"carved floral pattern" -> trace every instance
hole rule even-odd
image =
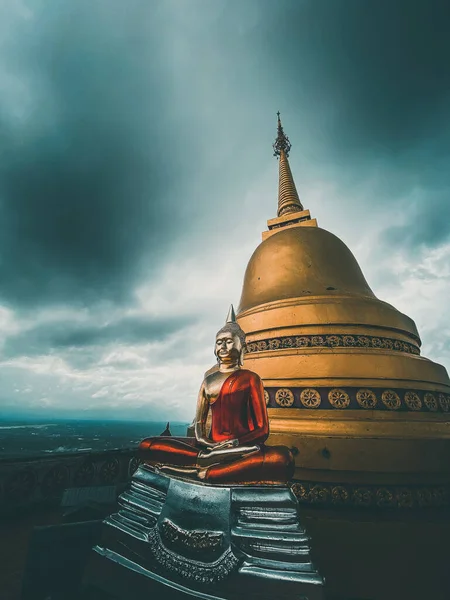
[[[294,402],[294,396],[291,390],[287,388],[280,388],[276,393],[275,400],[278,405],[282,407],[291,407]]]
[[[447,504],[448,504],[448,498],[449,494],[447,489],[443,487],[439,487],[431,489],[432,501],[436,506],[443,506]]]
[[[61,497],[64,489],[70,487],[80,487],[100,483],[97,479],[97,468],[112,458],[117,458],[119,465],[119,475],[116,481],[125,482],[132,476],[128,472],[131,457],[135,458],[133,465],[139,460],[133,455],[133,451],[107,451],[91,452],[87,457],[61,454],[48,460],[38,458],[25,467],[21,467],[20,463],[15,464],[12,473],[7,467],[0,475],[0,496],[6,511],[17,505],[25,505],[32,506],[46,500],[50,500]]]
[[[432,506],[433,502],[433,495],[432,490],[424,488],[426,489],[421,489],[417,490],[417,501],[420,507],[427,507]]]
[[[44,496],[48,497],[59,493],[67,487],[69,479],[69,473],[67,467],[60,465],[56,465],[49,470],[45,475],[43,479],[41,488]]]
[[[194,582],[208,585],[215,584],[227,578],[238,566],[239,560],[229,547],[216,561],[206,563],[201,561],[191,559],[187,559],[179,554],[167,548],[164,544],[157,527],[154,527],[148,535],[149,548],[157,562],[166,570],[173,572],[180,577]]]
[[[5,485],[5,494],[8,499],[13,502],[21,502],[25,501],[30,497],[34,490],[36,485],[36,477],[33,471],[26,469],[11,474],[7,479]]]
[[[424,403],[425,405],[429,410],[434,412],[438,410],[438,403],[436,397],[431,393],[425,393],[424,398]]]
[[[356,488],[353,492],[353,503],[358,506],[369,506],[372,502],[372,491],[367,488]]]
[[[336,335],[330,335],[332,336],[327,336],[326,341],[327,345],[331,347],[337,347],[342,345],[341,337]]]
[[[130,477],[136,472],[139,467],[141,463],[141,460],[137,457],[135,456],[130,459],[128,466],[128,476]]]
[[[347,408],[350,403],[350,398],[346,391],[342,389],[338,388],[334,388],[329,392],[328,397],[330,404],[335,408],[340,409]]]
[[[448,412],[450,408],[450,397],[442,393],[440,393],[438,397],[441,408],[444,412]]]
[[[333,504],[347,504],[349,500],[350,496],[349,492],[347,488],[341,485],[331,487],[331,497]]]
[[[399,409],[424,412],[428,411],[435,412],[439,410],[446,412],[450,411],[450,395],[436,392],[420,392],[412,390],[372,389],[362,388],[358,389],[352,388],[341,389],[335,388],[331,390],[322,388],[322,393],[319,389],[307,388],[292,388],[282,388],[282,393],[277,396],[282,399],[281,403],[275,399],[276,405],[283,408],[293,407],[295,394],[299,394],[302,407],[309,409],[326,409],[327,405],[322,404],[323,393],[327,393],[331,406],[335,408],[345,409],[346,408],[372,410],[399,410]],[[265,394],[267,406],[273,406],[273,401]],[[286,390],[290,391],[292,395],[287,394]]]
[[[264,390],[264,396],[266,404],[267,405],[268,405],[270,401],[270,397],[268,391],[266,390]]]
[[[381,508],[386,507],[393,507],[396,503],[396,499],[394,493],[390,489],[384,488],[377,489],[375,494],[376,502],[377,506]]]
[[[441,486],[415,487],[393,487],[389,485],[371,486],[361,486],[344,483],[322,484],[315,482],[301,482],[297,481],[292,484],[291,488],[300,503],[321,507],[341,505],[362,508],[395,509],[432,508],[437,507],[450,506],[450,486]]]
[[[300,502],[307,502],[309,499],[309,484],[305,485],[297,482],[292,485],[292,490],[295,495]]]
[[[314,485],[310,490],[310,501],[313,503],[318,503],[322,504],[327,502],[329,495],[329,489],[325,486],[318,485]]]
[[[111,458],[103,464],[100,470],[100,478],[103,483],[112,483],[116,480],[119,473],[119,461],[115,458]]]
[[[407,407],[414,411],[416,411],[420,410],[422,406],[422,402],[418,394],[412,391],[407,391],[409,392],[406,392],[404,397],[405,403]]]
[[[75,485],[80,486],[89,485],[94,480],[96,472],[95,466],[92,462],[88,461],[82,464],[75,473],[74,479]]]
[[[411,490],[406,488],[398,488],[396,491],[396,495],[397,501],[399,506],[405,508],[412,508],[414,503],[413,495]]]
[[[321,403],[321,397],[318,391],[311,388],[307,388],[301,391],[300,398],[300,402],[307,408],[318,408]]]
[[[365,409],[371,409],[375,407],[377,403],[377,399],[375,394],[372,390],[366,389],[361,389],[357,391],[356,396],[357,401],[360,406]]]
[[[184,530],[168,519],[164,519],[160,527],[160,534],[162,541],[178,545],[195,553],[201,553],[206,550],[213,551],[220,549],[223,542],[223,532],[213,532],[206,530]]]
[[[382,394],[382,402],[387,408],[391,410],[395,410],[399,409],[401,405],[401,401],[399,395],[395,391],[391,390],[385,390]]]
[[[330,347],[328,348],[345,347],[353,347],[357,346],[361,347],[379,349],[389,349],[416,355],[420,355],[420,350],[416,345],[398,340],[394,339],[375,336],[347,335],[346,334],[335,334],[331,335],[318,335],[286,336],[247,343],[246,352],[249,353],[268,350],[276,350],[285,348]]]

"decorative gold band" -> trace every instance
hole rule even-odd
[[[345,348],[369,348],[402,352],[411,354],[420,355],[420,351],[417,345],[392,338],[362,335],[332,334],[334,335],[316,335],[286,336],[261,340],[247,343],[246,348],[247,353],[293,348],[304,348],[325,347],[336,348],[340,347]]]
[[[393,389],[341,388],[289,388],[265,388],[265,397],[267,406],[273,408],[326,409],[352,409],[427,412],[450,412],[450,395],[442,392],[404,389]]]

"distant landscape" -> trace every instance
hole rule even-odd
[[[0,420],[0,458],[16,458],[47,454],[79,451],[84,452],[116,449],[135,448],[141,440],[147,437],[160,434],[165,430],[167,422],[146,422],[83,420],[30,420]],[[170,428],[172,435],[185,436],[189,422],[170,422]]]

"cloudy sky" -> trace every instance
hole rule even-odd
[[[291,166],[302,201],[321,226],[342,238],[356,256],[375,294],[415,319],[423,341],[423,355],[450,367],[450,7],[442,0],[79,0],[0,0],[0,411],[4,414],[164,419],[190,420],[203,373],[214,363],[213,341],[231,302],[238,305],[244,270],[268,219],[277,215],[277,163],[270,148],[276,133],[276,111],[281,110],[284,127],[292,142]]]

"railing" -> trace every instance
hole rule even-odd
[[[59,502],[65,489],[92,486],[106,486],[126,484],[140,463],[137,457],[137,448],[128,449],[86,452],[76,452],[56,454],[45,456],[0,460],[0,515],[5,514],[43,504],[55,504]]]

